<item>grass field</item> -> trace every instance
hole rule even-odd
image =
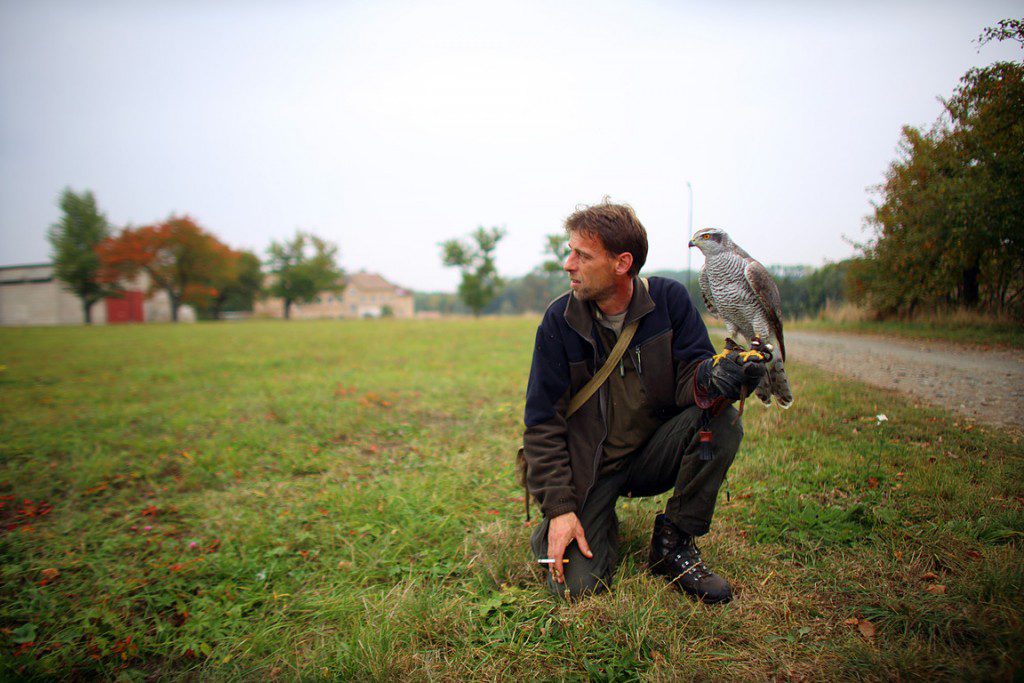
[[[1024,637],[1024,447],[1014,435],[958,423],[949,415],[792,362],[790,371],[797,401],[788,413],[747,404],[745,440],[703,546],[708,564],[732,580],[739,597],[726,607],[695,604],[644,573],[651,521],[664,498],[620,502],[624,555],[613,592],[567,605],[548,597],[529,555],[522,497],[512,474],[535,320],[452,321],[271,322],[0,330],[0,572],[0,678],[219,679],[465,680],[470,679],[672,680],[1009,679],[1022,676]]]
[[[914,339],[940,340],[960,344],[975,346],[1019,349],[1024,348],[1024,326],[1009,319],[987,319],[980,316],[950,315],[927,317],[911,321],[889,320],[882,321],[859,319],[838,319],[825,316],[786,322],[785,329],[835,331],[862,334],[884,335]]]

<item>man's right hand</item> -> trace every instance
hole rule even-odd
[[[555,561],[550,566],[553,580],[557,583],[564,583],[563,562],[565,551],[569,544],[575,540],[583,554],[589,558],[593,557],[586,540],[583,528],[576,514],[571,512],[550,519],[547,541],[547,547],[548,557]]]

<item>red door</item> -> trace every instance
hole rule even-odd
[[[141,291],[124,291],[121,298],[105,298],[106,306],[107,322],[111,324],[133,322],[143,322],[143,295]]]

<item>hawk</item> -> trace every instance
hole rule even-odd
[[[755,340],[761,345],[768,344],[777,351],[768,362],[765,374],[755,393],[764,404],[769,406],[774,398],[782,408],[788,408],[794,401],[784,367],[785,353],[780,295],[776,284],[765,267],[732,241],[726,232],[713,228],[696,231],[688,245],[699,248],[705,256],[705,264],[700,273],[699,279],[701,294],[708,311],[725,322],[730,338],[725,341],[728,350],[737,334],[741,334],[753,348]]]

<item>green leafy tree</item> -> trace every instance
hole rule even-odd
[[[110,236],[110,226],[105,216],[99,212],[93,193],[89,191],[77,194],[67,187],[62,193],[59,204],[63,214],[60,221],[51,226],[47,235],[53,249],[51,257],[54,263],[56,277],[81,300],[85,324],[91,324],[91,306],[111,293],[111,287],[99,280],[101,263],[95,249]]]
[[[542,270],[547,273],[556,274],[561,278],[564,274],[563,266],[570,252],[567,239],[565,233],[558,233],[545,236],[545,243],[543,253],[551,258],[543,262],[542,266]]]
[[[568,279],[562,267],[569,252],[566,236],[564,232],[545,236],[542,254],[548,258],[530,272],[520,278],[514,278],[506,282],[501,293],[485,310],[485,312],[518,313],[544,311],[550,302],[568,290]]]
[[[953,226],[954,246],[965,253],[958,272],[957,293],[967,307],[1002,311],[1015,304],[1020,308],[1024,288],[1021,276],[1024,269],[1024,63],[998,62],[990,66],[969,70],[946,107],[955,124],[950,138],[960,163],[954,178],[953,196],[958,200],[959,222]]]
[[[197,307],[201,317],[218,320],[224,311],[252,311],[255,299],[262,292],[263,282],[263,274],[259,257],[248,251],[232,251],[227,265],[216,273],[212,281],[212,294]]]
[[[414,292],[414,307],[416,311],[428,311],[437,312],[445,315],[458,314],[467,314],[469,311],[459,299],[457,294],[446,292]]]
[[[477,318],[486,306],[498,295],[504,284],[496,270],[494,252],[498,244],[506,233],[503,228],[495,227],[488,229],[480,227],[470,235],[471,241],[451,239],[441,243],[443,264],[448,267],[457,267],[461,272],[462,278],[458,292],[460,297]]]
[[[344,288],[344,271],[336,264],[337,246],[314,235],[299,231],[293,239],[279,243],[273,241],[267,251],[268,257],[267,265],[273,280],[267,290],[270,295],[282,298],[284,302],[284,318],[289,319],[292,304],[310,302],[321,292],[341,292]]]
[[[993,40],[998,41],[1011,40],[1017,42],[1023,50],[1024,48],[1024,19],[1005,19],[997,22],[995,26],[985,28],[976,40],[980,48]]]
[[[928,131],[904,127],[898,157],[891,165],[879,190],[880,199],[869,222],[876,232],[873,240],[861,246],[865,256],[850,265],[850,292],[853,299],[866,304],[879,315],[912,315],[920,309],[959,307],[1024,316],[1024,144],[1024,63],[1001,62],[969,70],[961,79],[938,122]],[[1021,21],[1009,20],[981,35],[984,42],[993,39],[1024,39]]]

